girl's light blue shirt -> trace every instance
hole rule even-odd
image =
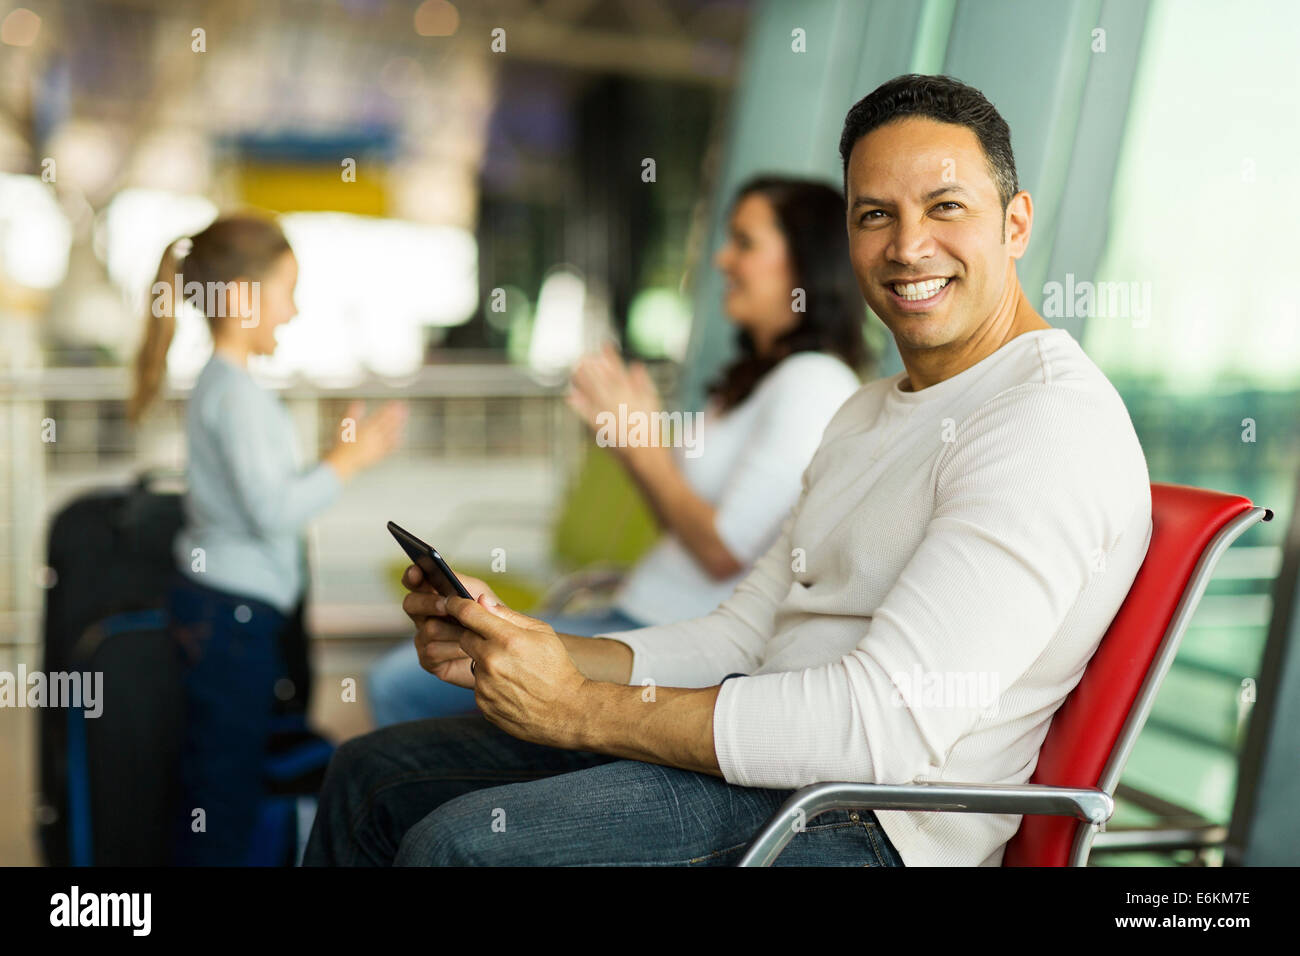
[[[303,532],[307,523],[336,499],[342,488],[337,472],[323,462],[303,471],[291,418],[281,400],[257,384],[245,369],[215,352],[196,380],[187,406],[188,490],[185,501],[186,522],[174,545],[174,555],[183,573],[200,583],[217,589],[262,600],[286,614],[292,611],[302,595],[306,580]]]

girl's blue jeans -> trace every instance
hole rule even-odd
[[[247,861],[264,791],[263,768],[272,725],[275,681],[285,673],[279,640],[288,618],[262,601],[213,589],[178,574],[169,592],[169,626],[183,663],[186,706],[186,722],[181,759],[181,805],[175,825],[173,859],[176,865],[242,865]]]

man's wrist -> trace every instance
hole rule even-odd
[[[584,676],[592,680],[626,684],[630,677],[635,654],[630,647],[617,639],[596,636],[586,637],[559,633],[558,637],[578,669]]]
[[[575,705],[568,736],[570,749],[599,752],[605,741],[605,731],[609,714],[608,708],[613,702],[607,692],[616,685],[586,678],[574,698]]]

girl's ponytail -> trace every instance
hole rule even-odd
[[[177,303],[172,292],[184,288],[184,278],[178,278],[182,256],[177,248],[184,244],[186,240],[178,240],[167,247],[161,258],[155,281],[151,288],[145,334],[134,363],[133,390],[127,406],[127,415],[130,421],[139,422],[160,391],[166,368],[167,354],[175,332]],[[160,291],[159,284],[167,288]]]

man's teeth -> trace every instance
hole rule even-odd
[[[932,297],[948,284],[949,278],[941,278],[918,283],[894,283],[893,288],[898,295],[908,301],[920,301]]]

